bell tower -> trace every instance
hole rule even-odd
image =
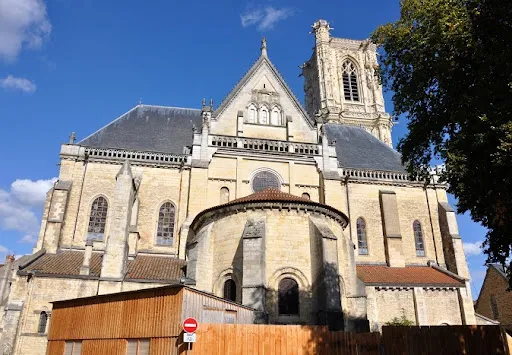
[[[305,103],[308,114],[319,122],[327,122],[358,126],[363,128],[388,145],[392,147],[391,134],[392,122],[389,114],[385,112],[382,88],[378,76],[378,67],[376,49],[376,45],[367,40],[354,40],[332,37],[330,33],[332,29],[326,20],[318,20],[312,26],[312,32],[315,36],[315,45],[312,56],[302,67],[302,73],[304,77]]]

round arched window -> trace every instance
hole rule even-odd
[[[268,170],[264,170],[259,172],[255,174],[252,180],[252,191],[257,192],[263,190],[267,188],[271,188],[281,190],[281,183],[279,177],[274,173]]]

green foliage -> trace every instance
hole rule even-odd
[[[401,18],[395,22],[381,26],[372,35],[372,39],[383,49],[381,74],[384,85],[395,93],[393,99],[395,114],[407,115],[409,132],[397,145],[411,176],[428,176],[426,169],[433,158],[444,160],[447,171],[442,177],[448,184],[448,191],[458,198],[458,213],[469,211],[473,220],[488,228],[484,248],[489,262],[499,262],[505,265],[511,253],[512,237],[512,12],[511,1],[498,0],[401,0]],[[508,275],[512,287],[512,265],[508,264]]]
[[[385,323],[383,324],[386,326],[413,326],[416,324],[405,317],[407,316],[403,315],[400,318],[396,317],[395,316],[392,320]]]

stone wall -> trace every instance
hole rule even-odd
[[[496,320],[509,329],[512,329],[512,292],[506,291],[508,287],[508,282],[494,267],[489,266],[487,270],[486,276],[479,295],[477,303],[475,307],[476,312],[488,318]],[[496,305],[495,310],[493,313],[492,299],[494,299]]]

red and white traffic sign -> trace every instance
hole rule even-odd
[[[183,330],[187,333],[193,333],[197,330],[198,326],[198,323],[196,319],[191,317],[188,318],[183,321]]]

